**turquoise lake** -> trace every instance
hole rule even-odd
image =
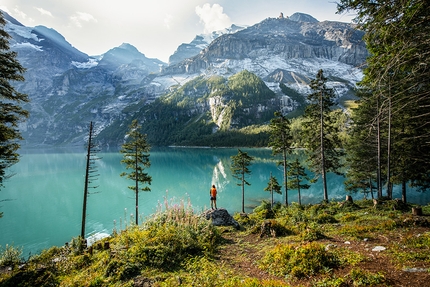
[[[60,246],[80,234],[81,227],[86,153],[82,150],[57,149],[44,151],[28,150],[20,150],[21,160],[8,171],[15,175],[7,180],[0,192],[0,211],[4,213],[0,221],[0,245],[12,244],[16,247],[22,247],[25,258],[52,246]],[[150,153],[151,166],[147,171],[152,177],[151,192],[141,192],[139,199],[139,222],[157,211],[167,200],[170,205],[190,202],[196,212],[200,212],[210,207],[209,189],[212,184],[216,184],[218,191],[217,204],[219,208],[225,208],[232,214],[241,210],[241,188],[230,172],[231,156],[237,154],[238,149],[210,148],[154,148]],[[101,152],[96,154],[102,158],[95,163],[100,174],[95,184],[100,186],[89,191],[94,193],[88,196],[86,230],[86,237],[101,233],[110,234],[113,229],[123,229],[132,222],[135,215],[134,194],[127,186],[134,183],[118,175],[126,169],[120,162],[122,155],[118,152]],[[270,193],[264,191],[271,173],[282,183],[282,171],[277,165],[269,149],[244,149],[243,150],[256,159],[250,167],[252,174],[246,179],[252,184],[245,187],[245,210],[249,212],[264,199],[270,200]],[[333,174],[328,174],[329,200],[343,200],[346,194],[343,183],[344,178]],[[302,190],[302,204],[322,202],[322,186],[319,180],[307,190]],[[430,200],[430,194],[411,191],[408,195],[408,201],[427,204]],[[290,190],[288,196],[289,203],[298,201],[296,191]],[[275,201],[285,202],[284,195],[275,195]],[[400,197],[399,187],[395,187],[394,197]],[[355,199],[363,198],[363,194],[354,194]]]

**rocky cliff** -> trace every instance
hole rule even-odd
[[[167,140],[156,142],[163,145],[174,144],[171,138],[183,138],[185,134],[200,131],[215,133],[249,125],[262,124],[273,110],[282,110],[286,113],[291,112],[300,105],[300,100],[309,90],[308,83],[322,68],[339,98],[350,96],[355,83],[362,78],[361,68],[368,54],[362,39],[363,33],[356,30],[352,24],[335,22],[320,22],[306,14],[297,13],[288,17],[270,18],[247,28],[233,26],[223,32],[197,36],[191,43],[180,45],[167,64],[155,59],[149,59],[130,44],[125,44],[114,48],[99,56],[89,56],[77,50],[57,32],[42,26],[26,27],[7,15],[6,31],[12,36],[11,49],[18,53],[18,59],[27,70],[24,83],[17,83],[17,89],[29,95],[31,102],[26,108],[30,111],[30,118],[21,127],[27,145],[84,145],[89,120],[94,122],[99,141],[103,143],[120,144],[132,118],[137,117],[148,126],[147,131],[165,131]],[[244,107],[242,98],[235,95],[243,89],[229,86],[235,75],[242,75],[244,70],[262,80],[265,89],[259,83]],[[267,88],[273,94],[264,101],[257,100]],[[159,122],[157,109],[172,117]],[[209,89],[215,80],[224,83],[215,89]],[[173,98],[178,98],[177,102],[168,102]],[[204,93],[199,85],[210,92]],[[285,85],[285,89],[280,89],[280,83]],[[161,138],[157,133],[153,138]],[[191,88],[185,86],[189,83]]]

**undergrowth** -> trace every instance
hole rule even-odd
[[[383,202],[374,208],[371,201],[343,202],[329,202],[311,205],[299,205],[294,203],[287,207],[278,203],[272,208],[269,202],[265,201],[250,214],[234,214],[241,227],[239,230],[216,227],[191,208],[191,204],[182,201],[177,204],[165,201],[164,206],[138,226],[131,225],[122,230],[114,230],[111,236],[95,243],[87,249],[80,238],[73,238],[68,246],[51,248],[24,260],[20,248],[8,245],[0,250],[0,286],[168,286],[243,286],[247,287],[268,286],[340,286],[382,286],[388,282],[384,271],[372,272],[362,268],[373,259],[362,253],[349,249],[347,245],[327,244],[337,237],[354,242],[365,242],[374,238],[406,231],[400,240],[390,242],[388,250],[384,255],[399,267],[412,267],[419,263],[423,266],[430,266],[430,234],[428,230],[419,234],[406,233],[416,224],[405,205],[400,207],[396,201]],[[228,249],[231,243],[223,238],[225,232],[229,232],[229,237],[237,237],[238,243],[249,235],[259,239],[258,246],[251,246],[249,242],[242,243],[246,251],[255,250],[254,258],[259,258],[256,263],[259,272],[271,276],[256,277],[238,272],[234,264],[227,264],[226,258],[219,257],[219,248]],[[233,255],[236,261],[247,260],[249,254],[244,253]],[[423,207],[424,212],[430,211],[429,207]],[[340,276],[338,270],[344,270]]]

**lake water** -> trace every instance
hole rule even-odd
[[[16,174],[5,182],[5,186],[0,191],[0,211],[5,212],[0,220],[0,247],[9,244],[23,248],[24,257],[55,245],[60,246],[80,234],[86,157],[84,149],[75,152],[64,150],[35,151],[21,150],[21,160],[9,170]],[[209,190],[213,182],[218,188],[217,205],[228,210],[230,214],[241,211],[241,188],[230,172],[231,156],[237,154],[237,149],[181,148],[152,149],[150,153],[151,166],[147,171],[152,177],[151,192],[141,192],[139,199],[139,222],[154,213],[167,199],[170,204],[178,204],[182,201],[191,203],[194,209],[199,212],[210,207]],[[122,229],[133,221],[132,217],[135,211],[133,192],[126,187],[134,183],[118,175],[126,169],[120,162],[122,155],[118,152],[103,152],[97,154],[102,158],[95,162],[100,175],[96,183],[99,187],[90,191],[95,193],[89,196],[87,206],[86,237],[99,233],[111,233],[113,229]],[[249,212],[264,199],[270,199],[269,192],[264,191],[271,173],[282,183],[282,171],[276,164],[269,149],[241,149],[256,159],[250,167],[252,172],[248,179],[251,185],[245,187],[245,199],[246,211]],[[346,194],[343,183],[344,178],[329,173],[328,178],[329,199],[343,200]],[[321,181],[317,181],[309,190],[302,190],[302,204],[317,203],[323,200]],[[415,203],[430,202],[430,193],[410,192],[407,200]],[[297,192],[290,190],[289,195],[289,202],[297,202]],[[284,196],[275,194],[275,201],[285,202]],[[399,197],[399,189],[395,188],[394,196]],[[357,193],[353,198],[362,198]]]

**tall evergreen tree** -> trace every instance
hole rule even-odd
[[[244,203],[245,201],[245,196],[244,189],[245,185],[250,185],[250,184],[246,179],[246,175],[252,174],[251,173],[251,169],[250,171],[249,167],[254,159],[251,155],[250,157],[247,152],[244,152],[239,149],[237,155],[231,157],[232,162],[231,169],[233,177],[239,180],[239,184],[238,182],[237,185],[242,187],[242,213],[245,213]]]
[[[6,169],[19,161],[19,155],[17,151],[20,146],[18,142],[22,137],[18,129],[18,124],[28,117],[28,112],[23,109],[21,105],[29,101],[28,96],[15,90],[13,83],[17,81],[24,81],[23,73],[25,72],[25,68],[16,60],[17,53],[10,50],[9,42],[10,36],[4,29],[5,21],[0,11],[0,188],[5,178],[7,178]]]
[[[301,190],[304,189],[309,189],[310,185],[302,182],[307,181],[311,180],[310,179],[306,172],[304,167],[300,163],[299,159],[295,158],[297,159],[289,164],[288,175],[289,179],[288,183],[289,187],[289,189],[296,190],[298,191],[298,202],[300,206],[301,204]]]
[[[347,179],[345,182],[346,189],[351,192],[362,191],[364,194],[370,192],[373,198],[374,181],[375,181],[379,199],[382,195],[381,191],[382,183],[380,143],[381,142],[380,129],[380,117],[378,99],[374,97],[363,89],[359,89],[358,97],[360,97],[359,104],[356,108],[352,109],[351,118],[352,122],[349,128],[349,139],[345,147],[346,152]]]
[[[370,54],[368,58],[361,86],[371,91],[374,97],[379,99],[379,119],[383,121],[381,133],[386,139],[385,149],[386,159],[386,167],[387,195],[391,197],[391,183],[401,183],[404,191],[403,197],[406,201],[406,181],[421,188],[428,188],[430,184],[430,83],[430,68],[428,64],[430,60],[429,46],[430,42],[430,3],[425,0],[368,1],[364,0],[341,0],[338,5],[339,13],[351,10],[357,12],[356,21],[365,32],[365,41]],[[403,159],[397,160],[400,155]]]
[[[323,184],[323,197],[324,201],[328,201],[327,181],[326,176],[327,172],[332,172],[340,174],[339,170],[341,167],[341,158],[343,151],[339,149],[340,145],[338,125],[335,125],[336,120],[332,112],[334,105],[333,101],[335,97],[334,91],[326,86],[327,78],[324,77],[322,70],[319,70],[315,79],[311,81],[310,85],[312,92],[307,98],[309,103],[305,110],[303,126],[303,135],[305,142],[306,153],[308,157],[309,168],[314,172],[316,176],[321,176]]]
[[[275,155],[282,154],[282,160],[280,163],[283,167],[283,183],[285,191],[285,205],[288,206],[288,195],[287,172],[287,155],[291,153],[292,149],[292,136],[290,132],[290,120],[285,117],[280,111],[274,113],[274,118],[270,122],[269,129],[270,135],[269,142],[268,146],[272,148],[272,154]]]
[[[126,169],[132,170],[128,173],[124,172],[119,175],[135,181],[135,185],[127,187],[135,192],[135,203],[136,209],[135,220],[137,226],[138,224],[138,215],[139,217],[138,209],[139,197],[138,195],[140,191],[150,191],[149,186],[139,187],[139,183],[151,185],[152,177],[144,170],[150,167],[149,153],[150,147],[146,140],[146,136],[140,132],[141,127],[136,119],[131,123],[129,132],[126,134],[127,142],[122,145],[122,149],[120,151],[123,155],[122,163],[126,164]]]

